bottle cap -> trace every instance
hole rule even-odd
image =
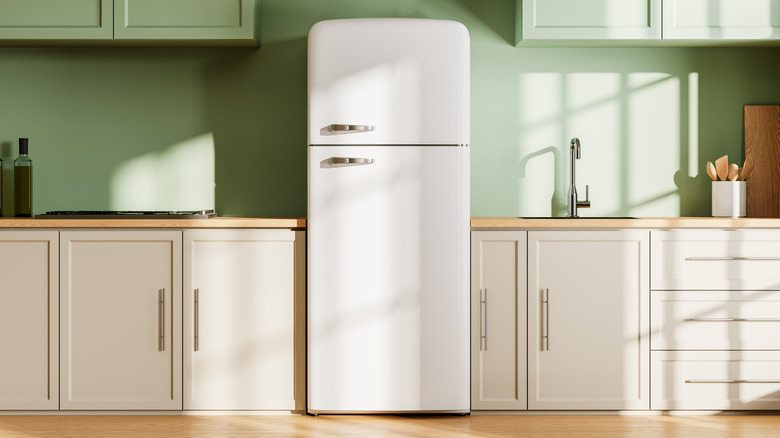
[[[28,153],[28,138],[19,138],[19,154],[22,155],[27,155]]]

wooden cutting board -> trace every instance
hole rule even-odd
[[[780,218],[780,105],[745,105],[744,112],[745,147],[746,166],[750,166],[752,170],[746,181],[747,198],[746,205],[748,217]]]

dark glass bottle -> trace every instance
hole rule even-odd
[[[19,138],[19,156],[14,162],[14,209],[16,217],[32,217],[32,161],[28,155],[28,138]]]
[[[0,160],[0,217],[3,217],[3,189],[2,191],[3,185],[3,162],[1,158]]]

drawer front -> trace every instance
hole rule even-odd
[[[651,348],[655,350],[780,350],[780,292],[774,291],[651,291]]]
[[[679,231],[651,231],[651,289],[656,290],[780,290],[780,230],[683,230]]]
[[[751,351],[747,352],[665,352],[657,351],[651,353],[651,409],[658,410],[775,410],[780,409],[780,352]]]

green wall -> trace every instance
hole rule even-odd
[[[40,47],[0,48],[0,154],[6,170],[3,193],[8,216],[12,197],[9,168],[16,152],[17,137],[30,137],[30,153],[35,163],[34,212],[61,209],[104,209],[116,207],[116,175],[130,163],[162,156],[171,148],[195,139],[213,138],[217,211],[224,216],[306,216],[306,36],[311,25],[323,19],[386,16],[456,19],[469,27],[472,43],[472,216],[550,215],[563,213],[568,177],[568,142],[575,135],[582,140],[582,159],[578,163],[578,187],[590,186],[593,215],[619,214],[649,216],[710,215],[709,186],[703,164],[727,153],[737,163],[744,159],[742,105],[780,102],[780,48],[514,48],[514,0],[261,0],[259,14],[260,48],[142,48],[112,47],[46,48]],[[179,154],[176,161],[159,161],[155,173],[172,166],[187,171],[186,159]],[[203,176],[193,171],[193,181]]]

